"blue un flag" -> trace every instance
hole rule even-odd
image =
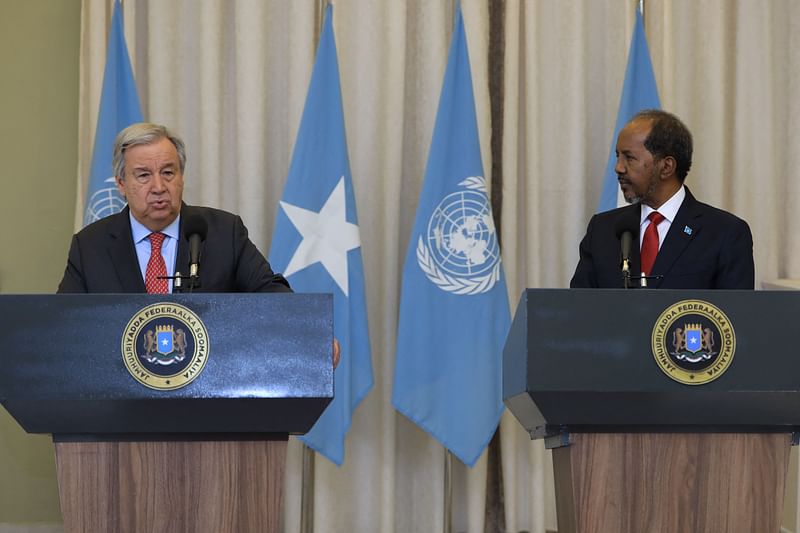
[[[97,123],[90,175],[86,195],[84,218],[84,225],[118,212],[124,207],[125,202],[116,189],[112,166],[112,153],[115,137],[120,131],[131,124],[142,121],[142,114],[132,69],[124,36],[124,28],[120,2],[116,0],[109,33],[107,52],[100,106]]]
[[[344,440],[351,423],[352,413],[371,388],[373,383],[360,236],[347,150],[336,49],[332,23],[332,6],[328,4],[316,59],[286,184],[280,205],[268,260],[277,271],[282,271],[296,292],[333,293],[334,307],[334,333],[341,345],[341,361],[334,374],[335,398],[311,430],[300,438],[304,443],[338,465],[345,461]]]
[[[483,172],[467,45],[460,5],[457,10],[455,24],[424,181],[404,268],[399,320],[395,376],[392,401],[395,408],[429,433],[467,465],[473,466],[492,437],[502,413],[501,382],[502,349],[510,324],[509,305],[499,246]]]
[[[600,200],[598,204],[598,213],[618,207],[618,195],[619,187],[615,170],[616,158],[616,142],[620,131],[629,120],[637,113],[645,109],[655,109],[660,108],[659,98],[643,24],[641,13],[636,9],[636,21],[630,47],[624,83],[609,158],[606,169]]]

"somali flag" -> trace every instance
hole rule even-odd
[[[371,388],[373,382],[360,237],[346,142],[337,56],[332,23],[332,7],[329,3],[326,9],[325,20],[303,114],[271,244],[269,259],[276,271],[282,271],[296,292],[332,293],[334,304],[334,334],[341,344],[341,361],[334,374],[335,398],[311,430],[299,440],[338,465],[345,460],[345,439],[355,409]]]
[[[614,169],[616,164],[616,143],[619,133],[626,123],[638,112],[647,109],[654,109],[661,108],[641,14],[637,8],[636,15],[636,21],[630,47],[624,83],[609,157],[604,177],[604,181],[598,206],[598,212],[608,211],[625,204],[620,194],[616,173]]]

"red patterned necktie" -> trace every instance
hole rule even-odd
[[[641,270],[646,275],[650,275],[657,255],[659,250],[659,235],[657,226],[666,218],[655,210],[647,217],[650,223],[646,229],[644,235],[641,248]]]
[[[158,278],[167,276],[166,266],[161,251],[162,244],[166,236],[161,233],[151,233],[148,237],[151,243],[151,254],[146,269],[145,282],[147,294],[167,294],[169,291],[168,279]]]

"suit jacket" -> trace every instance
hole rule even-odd
[[[650,288],[688,289],[753,289],[755,281],[752,236],[748,224],[743,220],[727,212],[697,201],[687,188],[685,198],[676,215],[656,258],[651,275],[663,277],[647,281]],[[620,239],[617,235],[620,227],[635,227],[631,256],[631,272],[633,277],[641,274],[639,246],[640,204],[635,204],[595,215],[591,218],[586,234],[579,246],[580,259],[570,284],[572,288],[622,288]]]
[[[281,275],[273,273],[267,261],[250,240],[240,217],[220,210],[183,204],[181,210],[181,228],[176,257],[176,270],[188,275],[189,255],[188,240],[183,237],[183,222],[192,216],[198,215],[207,221],[208,230],[200,251],[200,286],[193,290],[197,292],[290,292],[289,284]],[[58,289],[58,293],[146,293],[145,285],[136,255],[129,218],[129,207],[119,213],[100,220],[86,227],[73,236],[64,275]]]

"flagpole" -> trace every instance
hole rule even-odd
[[[452,504],[453,500],[452,479],[452,474],[453,454],[449,449],[445,448],[444,467],[443,478],[444,484],[443,488],[444,492],[443,497],[443,533],[452,533],[453,529],[452,524]],[[453,14],[454,19],[459,0],[455,0],[450,3],[450,9]]]
[[[328,0],[316,0],[317,7],[315,15],[316,23],[314,38],[314,50],[317,50],[319,45],[319,41],[321,37],[324,21],[324,16],[326,8],[328,4],[333,5],[333,2]]]
[[[445,448],[444,477],[444,498],[443,505],[444,509],[443,526],[443,533],[452,533],[452,471],[453,455],[451,451]]]
[[[304,444],[303,451],[301,497],[301,512],[300,533],[313,533],[314,527],[314,481],[315,459],[315,452],[309,447]]]
[[[300,533],[313,533],[314,529],[314,515],[315,503],[314,499],[315,485],[315,461],[316,455],[315,451],[305,444],[303,446],[303,453],[301,485],[301,512]],[[318,49],[323,27],[325,10],[327,5],[334,2],[327,0],[317,0],[316,22],[316,26],[314,34],[314,48]]]

